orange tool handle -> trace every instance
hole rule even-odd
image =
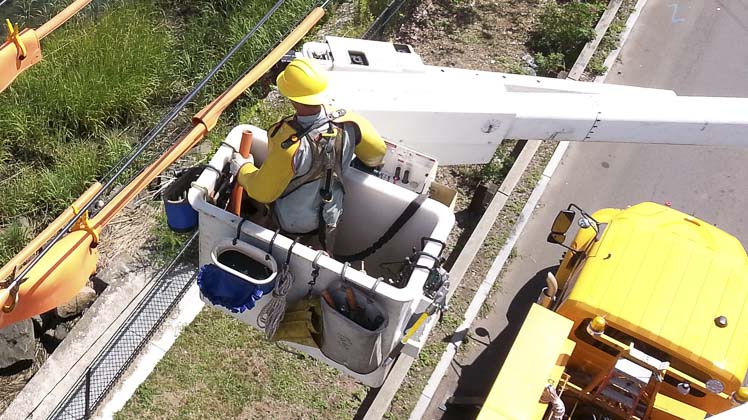
[[[229,203],[229,211],[236,215],[240,215],[243,192],[243,188],[238,181],[238,171],[236,175],[237,180],[232,191]],[[248,158],[250,154],[251,145],[253,137],[252,131],[244,130],[241,138],[239,152],[243,158]]]
[[[36,30],[38,39],[42,39],[62,25],[90,3],[93,0],[76,0],[55,16]]]
[[[322,292],[322,296],[323,298],[331,308],[336,309],[336,307],[332,297],[330,293],[326,290]]]
[[[354,312],[359,310],[354,294],[352,288],[348,287],[343,288],[345,291],[347,303],[348,303],[350,310]]]

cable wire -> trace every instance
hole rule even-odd
[[[364,39],[372,39],[374,35],[381,31],[392,18],[401,8],[407,0],[391,0],[390,2],[370,26],[362,37]]]
[[[167,126],[207,84],[213,77],[229,60],[266,22],[285,2],[285,0],[278,0],[273,6],[241,40],[237,43],[233,47],[203,79],[195,85],[191,91],[186,95],[144,137],[141,144],[125,163],[79,211],[80,215],[91,208],[117,179],[145,150]],[[66,233],[70,229],[77,223],[77,218],[72,218],[45,247],[21,271],[7,287],[11,288],[17,286],[30,271]]]

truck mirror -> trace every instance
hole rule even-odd
[[[562,246],[566,238],[564,233],[561,233],[551,232],[546,240],[550,243],[561,244]]]
[[[560,234],[563,236],[568,230],[572,223],[574,219],[576,214],[573,210],[561,210],[558,214],[553,223],[551,230],[552,234]],[[559,242],[563,242],[563,238],[562,240]]]

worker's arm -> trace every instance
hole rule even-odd
[[[370,167],[376,167],[382,164],[384,156],[386,152],[386,146],[384,141],[370,122],[363,117],[353,112],[348,112],[342,119],[347,123],[351,123],[355,125],[358,136],[356,136],[355,154],[364,164]]]
[[[292,180],[295,173],[293,163],[294,156],[300,144],[296,142],[286,149],[275,143],[283,141],[277,137],[269,139],[268,145],[269,154],[259,169],[252,163],[245,164],[239,169],[238,181],[250,197],[261,203],[269,204],[278,199]]]

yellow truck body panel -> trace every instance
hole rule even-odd
[[[547,408],[547,404],[543,404],[538,401],[547,383],[556,385],[574,348],[574,342],[567,338],[573,326],[573,321],[538,305],[533,304],[510,351],[479,415],[477,420],[502,419],[520,420],[529,419],[541,419]]]
[[[670,208],[653,203],[644,203],[619,211],[603,210],[592,215],[600,222],[607,224],[599,241],[593,245],[576,278],[570,281],[570,292],[558,309],[559,313],[575,321],[575,329],[584,320],[596,315],[604,316],[608,324],[628,336],[636,338],[673,357],[671,364],[688,372],[699,372],[700,380],[717,379],[723,382],[727,393],[738,389],[748,369],[748,258],[744,249],[736,238],[705,222]],[[584,344],[578,350],[586,349],[585,365],[589,366],[603,355],[591,353],[600,351]],[[717,317],[724,317],[727,326],[718,325]]]
[[[697,408],[688,405],[662,394],[656,395],[652,416],[653,420],[676,420],[680,419],[697,420],[703,420],[706,416],[706,412]]]

